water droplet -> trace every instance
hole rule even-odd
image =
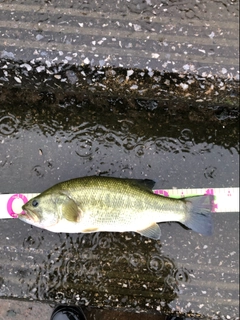
[[[169,273],[165,279],[164,277],[164,282],[165,286],[164,291],[167,290],[175,291],[178,290],[178,286],[176,282],[176,279],[170,274]]]
[[[162,270],[164,267],[164,259],[163,261],[162,257],[158,256],[152,256],[148,262],[148,265],[147,266],[150,271],[158,272]]]
[[[17,127],[17,119],[12,115],[8,114],[0,118],[0,134],[5,135],[10,135],[15,132],[15,131]]]
[[[144,155],[144,146],[142,145],[138,145],[140,146],[137,146],[135,150],[137,150],[135,152],[136,156],[141,157]]]
[[[127,150],[129,151],[134,149],[136,145],[136,140],[137,138],[133,136],[132,137],[128,137],[125,139],[124,139],[123,143],[123,147]]]
[[[44,175],[44,169],[39,165],[37,165],[33,167],[31,171],[32,173],[33,174],[39,178],[42,178]]]
[[[111,132],[109,132],[106,136],[106,138],[105,138],[107,142],[112,143],[114,143],[116,139],[114,134]]]
[[[158,102],[154,100],[144,99],[136,99],[136,101],[137,105],[141,108],[139,109],[143,109],[151,111],[155,110],[158,106]]]
[[[55,134],[59,127],[59,123],[57,121],[53,120],[51,121],[46,121],[45,123],[39,124],[39,127],[42,132],[46,137],[51,136],[53,136]]]
[[[178,139],[183,145],[181,149],[182,149],[183,152],[190,152],[191,147],[194,145],[193,132],[189,129],[185,129],[181,131],[181,134]]]
[[[189,129],[183,129],[181,132],[181,134],[179,138],[179,141],[183,143],[185,142],[193,139],[193,132]]]
[[[81,137],[77,142],[77,146],[76,151],[75,151],[77,155],[84,158],[86,157],[90,157],[92,155],[93,151],[93,144],[90,137],[86,136],[85,137]]]
[[[209,166],[205,168],[204,175],[207,180],[209,178],[212,179],[216,177],[216,172],[217,168],[213,166]]]
[[[142,255],[138,253],[133,253],[135,254],[131,254],[129,259],[129,263],[134,267],[138,267],[143,263],[145,263],[145,259],[143,255],[142,257]]]
[[[106,249],[106,248],[110,248],[111,246],[111,239],[112,241],[111,237],[103,235],[101,235],[98,242],[99,247]]]
[[[174,278],[176,279],[177,283],[182,282],[188,282],[189,276],[188,277],[189,272],[186,269],[180,268],[178,269],[174,272]]]
[[[164,152],[175,153],[175,154],[180,152],[180,145],[178,140],[173,138],[170,138],[164,137],[162,138],[158,138],[155,140],[155,144],[156,152]]]

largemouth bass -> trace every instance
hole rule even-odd
[[[158,222],[166,222],[170,221],[179,222],[191,229],[203,235],[210,235],[212,231],[211,212],[213,197],[209,195],[189,197],[180,199],[174,199],[154,194],[152,190],[155,181],[149,180],[139,180],[89,176],[75,179],[59,183],[43,192],[39,195],[29,201],[22,207],[26,214],[19,214],[18,218],[25,222],[44,229],[54,232],[81,233],[88,233],[101,231],[114,232],[120,232],[133,231],[145,236],[156,240],[160,238],[161,232]]]

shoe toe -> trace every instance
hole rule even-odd
[[[51,320],[86,320],[86,318],[83,312],[80,307],[74,306],[68,306],[60,305],[55,308],[50,319]]]

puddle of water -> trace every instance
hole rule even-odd
[[[142,110],[120,105],[120,108],[110,102],[109,105],[90,105],[83,107],[73,105],[62,108],[55,105],[47,106],[35,104],[31,108],[21,104],[16,108],[12,106],[2,106],[0,125],[1,142],[0,147],[0,165],[2,169],[2,192],[8,193],[15,192],[38,192],[57,182],[84,175],[102,174],[114,176],[140,178],[148,177],[156,181],[156,187],[166,188],[179,187],[217,187],[238,186],[237,166],[238,162],[238,126],[236,118],[225,123],[217,120],[205,126],[200,122],[188,122],[187,113],[178,113],[177,118],[171,117],[168,112],[158,109],[151,111]]]
[[[168,312],[172,311],[200,313],[213,313],[222,301],[222,312],[236,313],[237,291],[235,287],[237,274],[229,270],[237,270],[237,219],[233,214],[226,218],[214,217],[217,227],[213,238],[204,238],[175,224],[162,224],[163,235],[161,241],[153,241],[132,233],[100,233],[86,235],[78,234],[55,234],[26,225],[17,220],[1,221],[1,263],[0,296],[5,297],[13,297],[63,302],[75,302],[102,307],[113,307],[136,311],[149,310]],[[147,178],[156,180],[156,188],[189,187],[217,187],[238,186],[238,122],[234,119],[223,122],[219,121],[204,123],[196,121],[190,123],[185,114],[179,115],[177,119],[148,103],[151,110],[139,109],[138,102],[134,107],[115,103],[83,106],[67,100],[66,104],[54,104],[47,106],[38,102],[30,107],[20,101],[18,106],[9,104],[2,107],[0,122],[0,148],[1,192],[39,192],[59,181],[86,175],[99,174],[120,177]],[[215,295],[222,292],[215,289],[220,287],[232,295],[231,306],[226,298]],[[218,244],[227,236],[230,248]],[[226,254],[230,254],[229,259],[225,258]],[[226,280],[226,287],[221,283]],[[231,228],[231,237],[228,232]]]

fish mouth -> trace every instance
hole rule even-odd
[[[36,213],[33,211],[29,209],[25,209],[24,206],[22,207],[24,212],[23,212],[19,214],[18,213],[18,218],[22,220],[30,220],[34,222],[39,222],[39,219]]]

